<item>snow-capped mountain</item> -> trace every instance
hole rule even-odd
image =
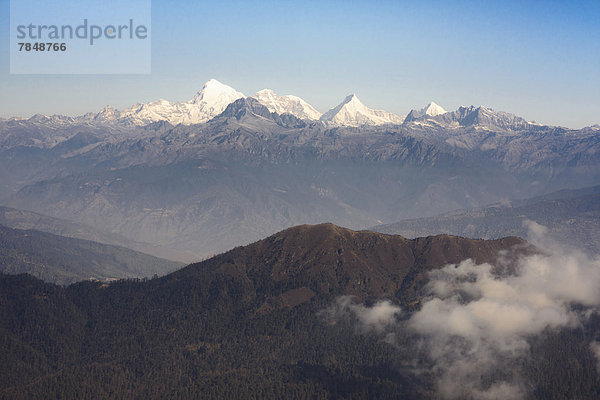
[[[432,101],[426,107],[421,110],[425,115],[434,116],[446,113],[447,112],[444,108]]]
[[[405,119],[406,122],[408,122],[421,118],[433,117],[438,115],[445,114],[447,111],[442,107],[432,101],[428,105],[421,109],[418,110],[412,109]]]
[[[599,131],[600,129],[600,124],[596,124],[583,128],[583,130],[590,131]]]
[[[429,127],[438,126],[443,128],[450,132],[463,127],[475,127],[475,129],[509,131],[515,131],[544,126],[535,122],[530,122],[520,117],[510,113],[495,110],[481,106],[459,107],[457,110],[448,112],[433,102],[424,108],[419,110],[412,110],[407,116],[403,123]]]
[[[458,110],[433,117],[436,121],[455,126],[477,126],[481,128],[498,128],[508,130],[517,130],[530,128],[533,125],[539,126],[540,125],[530,123],[524,119],[513,114],[495,110],[481,106],[477,107],[473,106],[459,108]]]
[[[202,123],[208,121],[221,113],[229,104],[245,95],[222,83],[212,78],[203,87],[189,102],[172,102],[162,99],[148,103],[136,104],[120,112],[109,105],[96,114],[85,114],[84,119],[88,121],[103,122],[118,122],[142,126],[156,121],[166,121],[174,125],[182,124],[186,125]]]
[[[172,124],[176,125],[181,123],[188,124],[204,122],[204,119],[199,111],[191,107],[189,103],[172,103],[163,99],[161,99],[150,103],[136,104],[120,112],[118,119],[121,122],[126,122],[138,125],[145,125],[153,122],[162,121],[167,121]]]
[[[497,129],[513,131],[544,126],[535,122],[529,122],[522,118],[509,113],[494,110],[481,106],[460,107],[455,111],[449,112],[434,102],[421,109],[413,109],[405,118],[383,110],[374,110],[367,107],[353,94],[346,97],[342,103],[321,115],[315,108],[299,97],[292,95],[279,96],[272,89],[262,89],[251,98],[264,106],[271,113],[281,116],[281,118],[272,117],[284,126],[301,126],[299,122],[294,119],[320,121],[326,125],[355,127],[391,124],[410,124],[426,129],[433,127],[441,127],[451,132],[461,127],[475,127],[479,129]],[[92,112],[76,117],[57,115],[47,116],[35,115],[27,119],[15,117],[0,121],[7,126],[22,124],[59,128],[81,124],[112,127],[118,130],[132,126],[144,126],[157,122],[188,125],[204,123],[222,114],[229,105],[240,99],[245,98],[244,94],[212,78],[188,102],[172,102],[162,99],[147,103],[139,103],[120,111],[109,105],[98,112]]]
[[[278,96],[273,90],[267,89],[263,89],[255,94],[253,97],[268,108],[272,112],[280,114],[288,113],[302,119],[318,120],[322,114],[308,103],[299,97],[291,95]]]
[[[172,126],[164,120],[143,126],[118,122],[123,115],[110,106],[81,120],[72,117],[36,115],[28,119],[13,119],[0,122],[0,197],[2,204],[77,221],[124,236],[137,243],[151,243],[202,256],[219,252],[238,244],[258,240],[260,235],[292,225],[314,221],[333,220],[346,226],[367,227],[378,223],[433,215],[514,198],[525,198],[563,188],[597,185],[600,180],[600,136],[596,127],[579,130],[532,125],[520,117],[482,107],[467,107],[402,125],[367,125],[399,121],[400,117],[368,109],[353,96],[324,116],[322,120],[361,127],[327,129],[327,123],[307,122],[287,113],[275,114],[253,97],[239,98],[208,123]],[[211,81],[194,100],[182,104],[215,114],[229,100],[217,94],[225,92]],[[153,119],[173,117],[159,112],[161,101],[140,107],[143,111],[154,110]],[[143,114],[131,113],[132,118]]]
[[[204,86],[203,89],[196,94],[187,104],[193,105],[192,109],[197,109],[199,113],[199,117],[205,121],[215,117],[225,110],[227,106],[236,100],[245,96],[244,94],[235,90],[229,86],[225,85],[214,79],[210,79]]]
[[[241,98],[228,105],[226,109],[221,113],[217,119],[223,118],[225,119],[234,118],[239,122],[258,130],[266,129],[267,131],[273,128],[273,124],[288,128],[303,128],[307,126],[305,121],[289,113],[278,114],[269,110],[265,105],[261,103],[255,98],[251,97]]]
[[[101,111],[96,114],[91,113],[85,114],[97,122],[108,122],[116,120],[119,118],[120,112],[113,107],[108,105],[101,110]]]
[[[382,110],[374,110],[367,107],[361,102],[355,94],[351,94],[344,99],[344,101],[321,116],[320,120],[328,124],[348,126],[376,125],[391,124],[401,124],[405,118]]]

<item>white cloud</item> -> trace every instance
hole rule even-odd
[[[336,303],[321,313],[322,316],[331,321],[339,320],[352,314],[356,317],[358,322],[357,329],[362,333],[373,331],[381,333],[396,323],[396,316],[402,313],[400,307],[394,305],[388,300],[379,301],[371,307],[367,307],[363,305],[354,302],[352,296],[342,296],[336,299]]]
[[[450,265],[430,273],[426,293],[421,309],[410,316],[402,326],[398,325],[396,317],[401,310],[389,302],[381,302],[370,308],[353,302],[348,298],[338,303],[338,308],[356,315],[362,331],[371,330],[381,333],[391,326],[400,329],[406,328],[422,341],[423,356],[430,362],[432,375],[437,379],[437,389],[440,397],[448,399],[500,399],[523,398],[526,390],[514,372],[518,358],[527,355],[528,339],[548,329],[577,326],[600,306],[600,258],[590,258],[581,252],[566,248],[548,237],[546,228],[533,222],[527,222],[530,232],[529,240],[542,252],[518,257],[512,274],[498,274],[499,269],[489,264],[476,265],[472,260],[466,260],[457,265]],[[600,343],[593,342],[589,347],[598,358],[600,367]],[[580,306],[577,311],[573,308],[575,304]]]

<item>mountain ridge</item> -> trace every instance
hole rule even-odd
[[[448,112],[445,109],[432,101],[425,106],[421,109],[417,110],[415,109],[411,110],[404,120],[404,124],[405,123],[423,118],[428,118],[437,116]]]
[[[449,112],[433,102],[418,110],[412,110],[404,117],[386,111],[370,109],[360,102],[355,94],[348,95],[341,103],[322,114],[300,97],[293,95],[279,96],[271,89],[263,89],[252,96],[260,101],[272,112],[280,114],[288,113],[300,119],[323,122],[335,126],[357,127],[363,125],[379,125],[429,121],[444,124],[450,128],[457,124],[461,126],[469,126],[478,124],[489,125],[504,129],[526,129],[531,125],[540,124],[528,121],[509,113],[492,110],[483,106],[460,107],[456,110]],[[183,102],[172,102],[162,99],[146,103],[137,103],[120,111],[109,105],[97,112],[89,112],[81,116],[71,117],[56,115],[51,116],[35,115],[27,119],[12,117],[2,121],[26,121],[63,126],[76,123],[115,124],[134,125],[141,126],[160,121],[166,121],[173,125],[182,124],[187,125],[204,123],[217,116],[232,102],[246,96],[213,78],[206,82],[201,90],[196,93],[190,100]]]
[[[391,234],[400,234],[409,237],[416,237],[436,233],[452,234],[461,236],[490,239],[511,235],[526,237],[528,232],[527,221],[533,221],[548,228],[547,236],[554,237],[565,245],[594,254],[600,254],[600,185],[574,190],[563,190],[529,199],[498,203],[479,208],[455,211],[432,217],[406,220],[373,227],[375,231]]]
[[[16,274],[27,273],[45,281],[64,285],[79,281],[92,279],[102,281],[108,281],[127,278],[149,278],[156,274],[163,275],[183,266],[184,264],[158,258],[123,247],[103,244],[86,240],[65,237],[29,229],[30,230],[11,229],[0,224],[0,271],[4,273]]]
[[[199,256],[183,251],[177,251],[155,244],[146,243],[133,241],[123,236],[69,220],[57,218],[25,210],[0,206],[0,225],[9,228],[21,230],[31,230],[43,232],[63,237],[80,239],[97,243],[115,246],[121,246],[135,251],[171,261],[184,263],[197,260]]]
[[[238,99],[228,111],[203,124],[174,126],[166,122],[128,128],[105,125],[77,125],[61,128],[22,121],[0,122],[0,197],[4,205],[71,220],[124,236],[134,242],[150,243],[190,254],[189,260],[203,258],[238,244],[245,244],[290,226],[327,220],[353,228],[363,228],[413,217],[427,217],[462,208],[481,206],[509,198],[527,198],[573,185],[588,186],[598,183],[600,141],[594,130],[571,131],[559,128],[532,126],[524,130],[508,130],[486,126],[461,126],[457,121],[452,127],[432,122],[357,127],[329,126],[317,121],[300,120],[291,115],[273,113],[254,99]]]
[[[350,94],[338,105],[325,113],[319,119],[326,123],[334,125],[349,126],[377,125],[390,124],[401,124],[404,119],[394,114],[381,110],[374,110],[367,107],[361,102],[355,94]]]
[[[272,112],[279,114],[291,114],[300,119],[317,120],[321,117],[321,113],[301,98],[293,95],[288,95],[278,96],[273,90],[267,89],[263,89],[255,94],[253,97],[257,99],[260,103],[264,105]]]

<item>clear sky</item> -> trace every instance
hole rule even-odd
[[[433,100],[450,111],[461,105],[483,105],[544,123],[577,128],[600,123],[600,0],[564,1],[326,1],[152,1],[152,73],[148,75],[9,75],[9,0],[0,1],[0,117],[30,116],[36,113],[75,115],[98,110],[107,104],[120,108],[161,98],[173,101],[187,101],[212,77],[248,95],[268,87],[280,94],[296,94],[323,112],[339,103],[348,93],[355,93],[368,107],[404,114]]]

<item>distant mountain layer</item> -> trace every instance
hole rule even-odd
[[[186,102],[173,102],[163,99],[145,103],[138,103],[122,110],[118,110],[109,105],[105,107],[97,113],[91,112],[75,117],[34,115],[29,121],[48,123],[58,127],[64,127],[74,123],[91,124],[105,124],[119,127],[144,126],[148,124],[159,122],[165,122],[175,125],[181,124],[186,125],[203,123],[217,116],[225,110],[229,104],[245,96],[231,87],[223,84],[215,79],[211,79],[204,84],[202,89],[195,94],[193,98]],[[346,98],[341,104],[328,112],[322,122],[350,126],[392,124],[401,124],[404,118],[382,110],[372,110],[363,105],[354,94]],[[300,97],[292,95],[279,96],[273,90],[263,89],[252,96],[272,112],[280,114],[288,114],[300,119],[315,121],[320,119],[321,113]],[[436,104],[434,108],[428,107],[427,115],[434,115],[444,110]],[[14,118],[10,121],[19,121],[20,119]]]
[[[158,258],[121,247],[102,244],[85,240],[64,237],[34,230],[26,230],[12,229],[0,225],[0,271],[9,274],[28,273],[42,280],[59,284],[69,284],[77,281],[91,279],[104,281],[125,278],[136,278],[151,277],[156,274],[163,275],[182,266],[182,264]]]
[[[272,112],[279,114],[288,114],[300,119],[314,122],[319,121],[325,125],[333,127],[338,126],[353,127],[383,125],[414,125],[443,126],[447,128],[478,125],[512,130],[538,126],[542,124],[528,121],[512,114],[480,106],[461,106],[457,110],[449,112],[439,105],[433,102],[420,109],[413,109],[404,117],[382,110],[374,110],[364,105],[354,93],[346,96],[342,102],[322,114],[300,97],[293,95],[279,95],[270,89],[262,89],[252,96]],[[164,99],[143,103],[137,103],[123,110],[118,110],[109,105],[98,112],[89,112],[83,115],[72,117],[61,115],[48,116],[37,114],[28,119],[13,117],[8,119],[0,118],[0,122],[19,123],[24,121],[55,127],[65,128],[74,124],[97,125],[109,125],[113,128],[119,129],[158,123],[168,123],[172,125],[191,125],[204,123],[216,117],[226,109],[228,105],[245,96],[231,87],[211,78],[188,102],[172,102]],[[587,128],[597,130],[599,126],[595,125]]]
[[[467,258],[494,263],[499,251],[524,243],[518,237],[486,242],[440,235],[413,240],[371,232],[355,232],[328,224],[292,228],[245,247],[240,247],[201,263],[191,265],[165,277],[144,282],[126,281],[108,284],[85,282],[63,288],[43,283],[27,276],[0,276],[0,350],[4,362],[0,364],[0,397],[13,399],[30,398],[83,398],[92,393],[94,398],[278,398],[431,398],[433,386],[393,368],[395,354],[388,345],[375,337],[358,335],[349,323],[327,324],[317,314],[340,295],[353,294],[362,299],[391,298],[410,309],[426,279],[425,272]]]
[[[514,115],[481,107],[463,107],[449,113],[433,104],[413,114],[410,121],[394,124],[389,115],[367,108],[353,96],[317,120],[299,118],[290,111],[309,108],[296,98],[282,98],[265,92],[267,106],[256,99],[240,97],[223,106],[221,113],[200,124],[176,124],[161,119],[145,125],[113,123],[100,119],[82,120],[65,117],[33,117],[27,120],[0,120],[0,204],[69,220],[124,238],[131,243],[148,243],[166,253],[151,252],[168,258],[185,256],[185,261],[197,260],[255,240],[294,225],[327,221],[357,229],[412,218],[429,217],[454,210],[479,207],[506,199],[527,198],[565,188],[589,186],[600,183],[600,136],[596,127],[576,130],[534,124]],[[208,90],[195,100],[221,99],[220,92]],[[130,246],[146,253],[152,249]],[[208,87],[220,88],[214,81]]]
[[[29,211],[0,206],[0,226],[22,230],[35,230],[61,236],[78,238],[108,244],[115,244],[119,243],[125,246],[129,243],[126,238],[113,234],[71,221],[52,217]]]
[[[527,231],[524,221],[529,220],[534,221],[548,228],[550,233],[562,242],[596,254],[600,254],[600,185],[578,190],[565,190],[526,200],[516,201],[506,204],[496,204],[488,207],[457,211],[433,217],[404,220],[396,223],[376,226],[372,229],[383,233],[397,234],[409,237],[416,237],[434,234],[449,234],[475,238],[493,239],[510,235],[526,237]]]
[[[65,219],[52,217],[29,211],[0,206],[0,226],[22,230],[35,230],[61,236],[81,239],[110,245],[121,246],[157,257],[186,263],[197,261],[199,257],[190,252],[178,251],[156,244],[138,242],[117,234]]]

